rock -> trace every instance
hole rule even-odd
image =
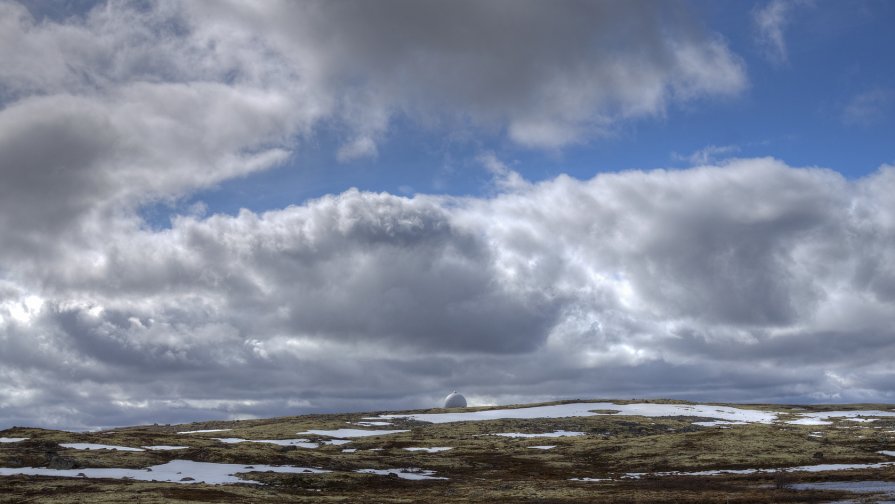
[[[51,469],[60,469],[65,470],[72,469],[76,467],[76,461],[73,459],[56,455],[50,457],[47,467]]]
[[[180,481],[184,482],[191,481],[195,481],[195,479],[191,477],[185,477],[180,480]]]

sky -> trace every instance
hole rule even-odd
[[[819,402],[895,402],[895,5],[886,1],[774,0],[757,2],[512,0],[173,1],[0,1],[0,390],[0,429],[16,425],[74,429],[332,412],[427,408],[455,389],[476,405],[586,398],[666,397],[704,401]]]

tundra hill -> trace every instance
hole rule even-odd
[[[847,499],[873,503],[895,493],[895,407],[881,404],[792,406],[764,404],[703,404],[664,400],[634,401],[572,401],[495,407],[315,415],[236,421],[216,421],[179,425],[147,425],[84,433],[17,427],[0,431],[0,503],[37,502],[57,503],[106,502],[160,503],[175,502],[470,502],[828,502]]]

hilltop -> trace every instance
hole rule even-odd
[[[29,501],[59,503],[90,502],[409,502],[437,500],[441,502],[491,501],[496,502],[825,502],[860,497],[870,501],[895,491],[895,456],[895,408],[888,404],[837,405],[703,404],[662,400],[642,401],[594,400],[476,408],[314,415],[235,421],[215,421],[176,425],[146,425],[83,433],[17,427],[0,432],[0,503]],[[851,486],[869,493],[855,494],[846,490]]]

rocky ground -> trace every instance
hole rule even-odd
[[[0,503],[207,502],[483,502],[875,502],[895,498],[887,482],[895,482],[895,457],[879,452],[895,451],[895,416],[833,417],[817,421],[806,415],[818,411],[891,410],[889,405],[788,406],[774,405],[727,405],[772,414],[774,421],[737,424],[695,424],[716,421],[718,416],[637,416],[595,404],[598,415],[561,418],[518,418],[432,423],[407,418],[369,419],[384,412],[319,415],[181,425],[146,425],[85,434],[17,427],[0,432]],[[805,483],[854,482],[868,492],[856,493],[834,485],[813,488]],[[355,432],[306,433],[339,429],[404,431],[357,437]],[[557,434],[565,436],[513,437],[495,434]],[[653,401],[649,404],[680,404],[675,401]],[[614,401],[619,409],[633,401]],[[363,424],[369,422],[389,422],[387,426]],[[429,451],[406,448],[440,448]]]

